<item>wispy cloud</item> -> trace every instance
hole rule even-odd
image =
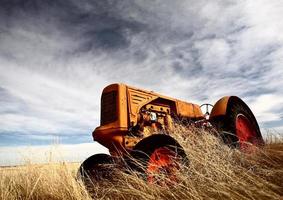
[[[30,163],[37,163],[60,162],[79,162],[94,154],[94,152],[99,153],[105,153],[109,154],[108,150],[95,143],[82,143],[80,144],[62,144],[58,145],[30,146],[6,147],[0,148],[0,155],[1,159],[0,162],[0,166],[9,166],[25,164]]]
[[[0,137],[6,138],[2,145],[14,142],[7,142],[7,135],[20,134],[27,138],[37,136],[43,138],[57,136],[76,135],[79,142],[91,140],[91,131],[98,125],[100,96],[103,86],[113,82],[123,82],[163,93],[167,95],[198,103],[213,102],[225,95],[237,95],[243,98],[252,108],[262,127],[276,128],[282,126],[283,60],[283,26],[282,17],[283,3],[276,0],[210,1],[141,1],[73,1],[39,1],[32,0],[21,2],[13,0],[11,1],[1,1],[0,17]]]

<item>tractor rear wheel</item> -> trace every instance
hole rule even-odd
[[[257,121],[252,112],[246,104],[239,98],[234,96],[229,99],[228,103],[225,116],[219,117],[221,118],[212,119],[213,124],[217,127],[225,143],[233,147],[237,147],[243,150],[250,150],[252,146],[259,146],[265,144],[261,134]]]
[[[130,166],[132,170],[140,172],[142,176],[147,182],[156,184],[161,185],[166,185],[178,182],[177,177],[177,172],[181,169],[182,165],[188,164],[188,159],[186,155],[184,150],[178,142],[170,136],[162,134],[155,134],[146,138],[137,144],[131,154],[132,157]]]
[[[82,181],[88,190],[92,188],[93,188],[94,184],[104,180],[108,180],[111,179],[111,173],[113,172],[114,166],[114,162],[111,156],[106,154],[95,154],[85,160],[81,165],[79,169],[77,174],[78,178]]]

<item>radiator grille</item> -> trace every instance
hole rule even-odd
[[[117,102],[117,91],[111,91],[113,92],[104,93],[102,94],[101,101],[101,125],[107,124],[113,122],[117,120],[117,110],[116,106]]]

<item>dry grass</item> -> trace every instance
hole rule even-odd
[[[282,199],[283,193],[283,144],[281,138],[274,143],[270,143],[262,149],[258,149],[252,154],[248,154],[242,153],[235,149],[231,149],[221,143],[218,138],[202,130],[188,130],[182,127],[176,127],[174,135],[176,139],[180,142],[185,149],[190,160],[190,166],[182,166],[182,171],[178,174],[179,184],[174,184],[166,186],[160,186],[147,183],[136,175],[132,173],[128,174],[120,171],[113,172],[114,177],[111,182],[104,182],[99,184],[94,184],[94,193],[91,195],[97,199],[191,199]],[[0,199],[7,199],[91,199],[81,182],[76,180],[76,174],[79,164],[52,163],[44,165],[35,165],[29,164],[25,166],[12,168],[0,168]]]

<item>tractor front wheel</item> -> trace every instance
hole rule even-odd
[[[184,150],[178,142],[170,136],[162,134],[156,134],[146,138],[140,142],[135,146],[133,151],[130,156],[132,156],[130,165],[131,169],[135,171],[140,172],[143,178],[149,183],[161,185],[166,185],[178,182],[177,173],[181,169],[182,165],[188,164],[188,159],[186,155]]]
[[[110,180],[112,176],[111,177],[114,167],[114,162],[111,156],[106,154],[95,154],[85,160],[81,165],[78,171],[77,177],[83,182],[87,189],[88,190],[92,188],[97,183],[104,180]]]

